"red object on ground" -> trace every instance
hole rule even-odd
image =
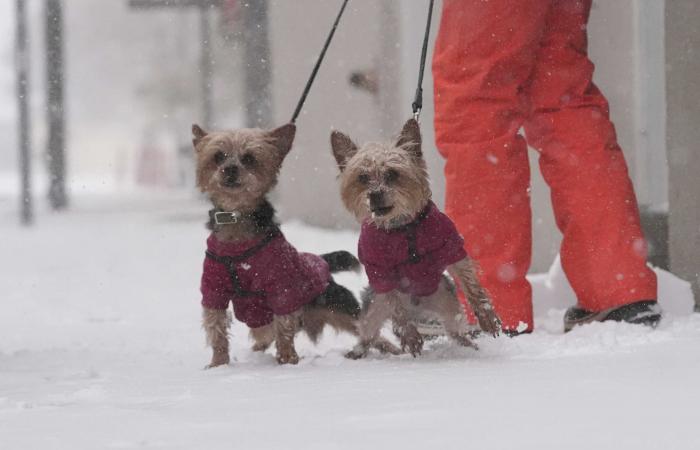
[[[431,202],[414,222],[402,227],[389,230],[381,229],[368,222],[363,223],[358,246],[358,257],[364,266],[370,285],[375,292],[382,293],[397,289],[408,294],[420,296],[429,296],[437,290],[441,277],[447,266],[465,258],[464,242],[451,220]]]
[[[250,327],[255,328],[269,324],[275,315],[288,314],[311,302],[326,289],[331,278],[328,264],[320,256],[299,252],[280,234],[251,256],[235,264],[235,268],[242,291],[249,293],[260,293],[260,295],[237,295],[230,275],[226,265],[211,258],[205,258],[203,274],[201,280],[202,306],[211,309],[227,309],[229,302],[233,303],[234,314],[237,319]],[[261,239],[248,242],[236,243],[220,242],[212,233],[207,241],[207,249],[219,257],[236,257],[258,244]]]
[[[445,0],[433,61],[436,141],[440,152],[446,159],[446,209],[465,239],[467,252],[478,261],[483,272],[481,281],[491,295],[505,329],[516,329],[521,321],[533,328],[531,288],[525,276],[531,261],[531,213],[528,187],[530,178],[526,140],[517,133],[523,126],[529,145],[539,151],[542,175],[550,187],[556,223],[563,234],[560,261],[582,308],[595,311],[657,297],[655,274],[646,265],[646,245],[641,231],[638,208],[623,154],[618,144],[605,97],[592,82],[593,66],[587,55],[587,24],[591,0]]]

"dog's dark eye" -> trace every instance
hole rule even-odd
[[[399,172],[393,169],[389,169],[384,175],[384,179],[387,184],[389,184],[395,182],[399,177]]]
[[[221,151],[217,151],[214,155],[213,160],[216,165],[219,165],[223,163],[226,158],[226,154],[225,153]]]
[[[370,178],[368,174],[360,174],[357,179],[360,184],[365,185],[369,184]]]
[[[244,166],[249,167],[250,167],[254,166],[257,162],[256,158],[251,154],[247,153],[248,154],[244,154],[241,158],[241,162]]]

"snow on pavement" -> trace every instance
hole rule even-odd
[[[233,325],[232,366],[202,371],[208,357],[201,328],[198,286],[206,234],[202,225],[208,207],[186,195],[148,195],[126,197],[78,196],[67,214],[41,213],[34,229],[20,229],[16,224],[13,199],[0,197],[0,449],[111,449],[140,448],[191,449],[422,449],[426,448],[541,449],[697,449],[700,441],[696,426],[700,402],[700,314],[690,314],[692,299],[688,285],[667,273],[660,272],[662,306],[669,312],[657,330],[621,324],[592,324],[563,335],[561,317],[574,298],[557,263],[549,273],[532,277],[536,306],[536,332],[528,336],[480,340],[481,351],[458,348],[443,340],[432,341],[421,358],[373,356],[363,361],[348,361],[341,355],[355,343],[350,336],[327,333],[317,347],[301,336],[297,341],[302,360],[297,367],[277,366],[272,354],[252,354],[244,326]],[[320,230],[292,222],[283,226],[288,238],[302,250],[319,251],[356,248],[355,232]],[[339,280],[357,291],[365,281],[357,274],[343,274]]]

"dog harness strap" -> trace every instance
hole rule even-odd
[[[422,259],[418,252],[417,245],[417,226],[427,217],[432,205],[429,203],[427,207],[419,213],[415,220],[403,227],[406,235],[408,250],[408,256],[407,261],[412,264],[418,264]]]
[[[262,249],[281,234],[280,230],[275,227],[257,244],[236,256],[219,256],[209,250],[205,251],[205,256],[225,266],[229,275],[235,294],[240,297],[265,296],[264,291],[249,291],[245,290],[241,287],[239,275],[236,269],[236,265],[246,260]]]
[[[407,230],[406,235],[408,247],[408,263],[415,264],[420,262],[421,258],[418,253],[417,248],[416,227],[412,226]]]

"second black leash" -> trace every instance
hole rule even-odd
[[[413,114],[416,121],[418,122],[423,105],[423,93],[422,84],[427,53],[427,49],[430,33],[434,0],[430,0],[429,5],[427,20],[424,37],[422,48],[419,71],[418,84],[415,95],[414,101],[412,105]]]
[[[349,0],[344,0],[323,47],[314,67],[292,116],[290,123],[295,123],[299,115],[321,64],[327,50],[336,30],[341,17]]]

